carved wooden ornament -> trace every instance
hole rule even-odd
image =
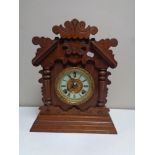
[[[30,131],[43,132],[73,132],[96,133],[106,133],[113,134],[117,133],[113,123],[109,114],[109,109],[105,105],[107,101],[106,99],[108,90],[107,86],[111,83],[107,76],[112,74],[106,70],[110,67],[114,68],[118,65],[114,57],[111,47],[116,47],[118,43],[116,39],[102,39],[97,42],[94,38],[90,39],[90,35],[95,35],[98,31],[97,27],[86,25],[84,21],[78,21],[76,18],[71,21],[66,21],[63,26],[61,25],[57,26],[53,26],[53,32],[60,35],[60,38],[57,37],[53,39],[42,37],[34,37],[32,40],[33,44],[41,46],[37,50],[36,55],[31,62],[35,66],[41,65],[42,69],[39,73],[43,76],[38,80],[42,85],[42,100],[44,105],[40,107],[40,112],[33,125]]]

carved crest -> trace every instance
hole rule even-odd
[[[53,26],[52,31],[56,34],[61,34],[59,35],[63,38],[68,38],[68,39],[72,38],[87,39],[88,39],[91,34],[94,35],[98,32],[98,31],[97,27],[93,26],[89,26],[89,24],[86,28],[86,25],[84,21],[79,21],[76,19],[71,20],[73,21],[66,21],[64,24],[64,28],[62,25],[56,26],[58,25]]]

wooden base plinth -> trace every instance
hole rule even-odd
[[[85,115],[87,114],[81,115],[60,114],[56,114],[52,113],[52,112],[47,114],[40,112],[37,118],[33,124],[30,130],[32,132],[57,132],[76,133],[95,133],[112,134],[116,134],[117,132],[112,121],[108,112],[104,115],[102,116],[101,114],[97,115]]]

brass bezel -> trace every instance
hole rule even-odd
[[[92,97],[94,89],[94,81],[90,73],[86,70],[82,68],[78,67],[70,67],[63,70],[63,71],[59,73],[58,77],[56,78],[55,87],[56,94],[59,99],[63,102],[70,105],[79,105],[85,103]],[[90,85],[90,87],[89,91],[86,96],[84,96],[79,99],[70,99],[63,95],[63,94],[60,89],[60,81],[64,75],[65,74],[69,73],[70,72],[74,71],[77,70],[86,76]]]

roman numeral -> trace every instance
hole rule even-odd
[[[87,80],[85,79],[81,82],[85,82]]]
[[[80,93],[79,95],[82,97],[82,95]]]
[[[67,93],[67,89],[64,89],[63,91],[66,95]]]
[[[66,85],[61,85],[61,87],[66,87]]]
[[[82,90],[82,94],[85,94],[87,92],[84,90]]]
[[[76,76],[76,72],[73,72],[74,79]]]
[[[83,86],[87,88],[88,86],[89,85],[85,85]]]
[[[68,93],[67,96],[70,97],[70,93]]]

